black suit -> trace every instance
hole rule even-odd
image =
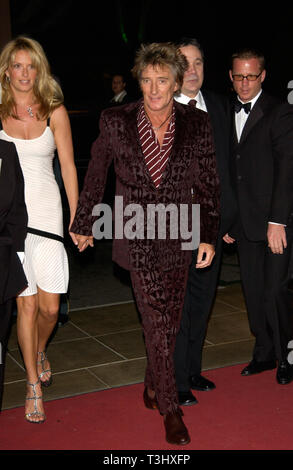
[[[26,236],[27,216],[26,207],[24,201],[24,185],[23,178],[16,150],[14,144],[0,140],[0,244],[0,336],[1,348],[0,375],[0,409],[1,409],[4,375],[4,369],[9,329],[12,312],[12,301],[14,297],[28,285],[17,252],[24,252],[24,241]]]
[[[117,101],[115,101],[114,96],[109,102],[108,107],[120,106],[131,102],[135,100],[133,99],[126,93],[121,100]]]
[[[201,371],[202,351],[208,320],[216,290],[222,254],[222,237],[230,228],[236,214],[236,203],[230,183],[229,167],[230,141],[230,120],[229,105],[223,97],[207,91],[202,92],[213,130],[218,172],[220,180],[221,194],[221,213],[220,226],[216,249],[216,254],[210,267],[203,269],[195,269],[198,250],[194,252],[189,271],[187,287],[179,332],[177,336],[174,356],[177,387],[178,391],[183,392],[190,389],[189,377],[193,375],[199,375]]]
[[[239,210],[238,220],[230,234],[236,238],[240,262],[241,276],[251,330],[256,338],[253,356],[258,362],[276,359],[282,362],[288,356],[287,343],[292,337],[291,314],[288,303],[288,272],[293,232],[292,222],[293,202],[293,107],[262,92],[251,111],[242,132],[239,143],[236,134],[234,112],[232,122],[234,129],[232,136],[232,157],[231,161],[232,181],[237,198]],[[267,245],[267,235],[268,221],[286,225],[286,233],[288,246],[283,255],[273,254]]]

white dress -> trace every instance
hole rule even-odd
[[[25,182],[25,199],[28,215],[28,224],[29,228],[63,237],[63,222],[61,196],[53,171],[53,160],[56,147],[53,133],[48,124],[42,135],[34,139],[19,139],[7,135],[4,130],[0,130],[0,138],[14,143],[16,147]],[[49,238],[45,234],[39,235],[28,233],[25,243],[25,257],[23,266],[28,282],[28,287],[19,295],[24,296],[37,294],[37,286],[46,292],[55,293],[67,293],[69,275],[67,255],[62,242]]]

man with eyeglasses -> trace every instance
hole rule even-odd
[[[231,176],[238,203],[238,218],[233,228],[223,239],[228,243],[233,243],[236,239],[239,257],[241,276],[250,327],[255,337],[255,343],[252,360],[240,373],[244,376],[248,376],[272,369],[278,364],[276,378],[278,383],[285,385],[292,381],[292,368],[287,360],[288,350],[287,345],[292,336],[291,316],[288,286],[289,277],[288,273],[293,235],[293,107],[272,97],[262,90],[262,84],[266,76],[264,56],[254,50],[244,50],[232,55],[232,67],[229,73],[237,98],[234,104],[231,161]]]

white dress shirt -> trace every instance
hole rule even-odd
[[[181,92],[179,96],[175,96],[174,99],[178,102],[182,104],[186,104],[187,105],[191,99],[197,100],[196,101],[196,108],[197,108],[203,111],[207,112],[207,110],[203,96],[200,90],[197,95],[193,98],[187,97],[189,96],[182,94]]]
[[[116,95],[110,100],[113,102],[121,102],[124,97],[125,97],[127,93],[124,89],[123,91]]]
[[[249,112],[248,114],[244,111],[243,107],[237,114],[235,111],[235,123],[238,141],[240,140],[242,132],[246,122],[249,115]],[[251,105],[251,110],[262,92],[262,90],[260,90],[260,92],[250,101]],[[237,96],[238,100],[242,103],[245,103]]]

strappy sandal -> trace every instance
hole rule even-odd
[[[50,368],[49,369],[45,369],[45,361],[48,360],[45,351],[41,351],[36,354],[41,355],[40,361],[37,361],[37,365],[41,365],[42,369],[42,371],[38,377],[42,386],[47,387],[48,387],[52,384],[52,372]],[[46,380],[42,381],[41,379],[46,373],[50,373],[51,374],[50,377]]]
[[[33,390],[33,397],[26,397],[26,400],[34,400],[34,410],[33,412],[25,413],[25,419],[29,422],[35,424],[39,424],[44,422],[46,418],[44,413],[39,411],[37,407],[37,400],[41,400],[42,398],[41,396],[37,396],[36,386],[40,383],[39,379],[35,384],[27,382],[27,385],[31,386]],[[29,418],[33,418],[37,417],[44,418],[37,421],[36,421]]]

